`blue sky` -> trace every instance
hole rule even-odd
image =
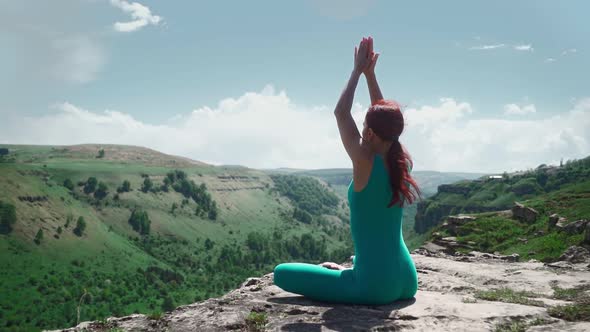
[[[3,74],[0,87],[5,93],[0,104],[0,112],[7,114],[0,136],[0,143],[70,144],[95,142],[143,145],[213,163],[242,164],[253,167],[350,167],[350,161],[345,158],[331,113],[352,67],[353,49],[363,36],[372,35],[380,56],[376,71],[383,93],[407,106],[406,144],[421,170],[496,172],[526,168],[570,158],[586,157],[590,151],[590,139],[582,121],[589,110],[590,24],[586,18],[590,5],[587,1],[500,1],[492,2],[458,1],[342,1],[330,0],[282,1],[179,1],[65,0],[53,2],[5,1],[0,4],[0,42],[7,47],[0,57]],[[355,119],[360,123],[369,100],[365,82],[361,80],[355,100]],[[264,118],[250,113],[270,106],[285,108]],[[63,116],[92,130],[67,130]],[[245,126],[229,131],[222,118]],[[176,140],[166,143],[166,138],[152,139],[163,131]],[[294,113],[291,125],[282,129],[281,118],[290,117]],[[318,130],[317,139],[301,137],[313,129]],[[231,109],[221,101],[231,100],[242,109]],[[191,136],[191,130],[207,131],[207,135]],[[546,136],[544,145],[529,135]],[[25,124],[18,132],[11,128],[16,122]],[[493,126],[513,129],[496,138],[502,131]],[[177,145],[179,136],[187,140],[182,148]],[[46,128],[54,120],[56,128]]]

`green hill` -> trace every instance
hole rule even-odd
[[[544,164],[533,170],[509,174],[505,172],[500,178],[483,177],[470,181],[465,180],[439,186],[436,194],[417,204],[417,211],[414,228],[417,233],[423,234],[433,227],[439,224],[446,216],[461,213],[473,213],[505,210],[511,208],[514,201],[520,201],[529,199],[561,189],[568,185],[590,180],[590,156],[580,160],[570,161],[561,166],[548,166]]]
[[[584,233],[568,232],[549,225],[550,216],[555,213],[569,221],[564,225],[580,220],[590,220],[590,180],[586,179],[577,183],[563,184],[560,189],[524,200],[518,201],[525,206],[534,209],[540,214],[535,222],[530,223],[514,218],[503,212],[488,212],[471,214],[476,220],[466,222],[456,227],[451,235],[450,229],[443,224],[434,227],[427,233],[430,241],[436,238],[454,236],[459,247],[456,251],[467,252],[474,250],[485,252],[497,252],[507,255],[517,253],[523,261],[533,258],[545,262],[555,261],[567,248],[573,245],[584,245]]]
[[[217,167],[139,147],[103,145],[61,146],[8,146],[9,154],[1,157],[0,164],[0,279],[0,330],[38,330],[42,328],[61,328],[74,325],[78,319],[76,313],[80,306],[80,321],[130,314],[135,312],[148,313],[168,310],[170,306],[190,303],[222,294],[235,287],[246,278],[268,272],[277,262],[291,260],[314,262],[329,260],[342,261],[353,252],[348,226],[348,212],[341,199],[315,179],[307,177],[292,186],[276,187],[276,181],[264,172],[244,167]],[[293,193],[305,196],[314,206],[294,199]],[[282,180],[294,181],[291,174]]]

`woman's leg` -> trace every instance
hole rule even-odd
[[[329,269],[318,265],[305,263],[283,263],[276,266],[274,270],[274,284],[286,291],[302,295],[309,298],[322,301],[344,303],[355,303],[359,301],[358,289],[355,285],[352,269],[338,270]]]

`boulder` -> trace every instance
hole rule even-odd
[[[539,214],[535,209],[528,207],[527,207],[520,203],[515,201],[513,206],[512,209],[513,218],[514,218],[518,219],[527,223],[534,223],[536,220]]]
[[[581,263],[590,262],[590,252],[586,248],[578,246],[571,246],[557,259],[560,261],[566,261],[572,263]]]
[[[565,225],[563,229],[563,230],[569,234],[580,234],[585,231],[586,226],[589,222],[589,220],[583,219],[575,221],[574,221]]]
[[[550,229],[556,228],[555,227],[560,217],[559,216],[557,213],[553,213],[553,214],[549,216],[548,227]]]

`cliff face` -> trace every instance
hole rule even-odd
[[[240,287],[221,297],[179,307],[159,317],[150,318],[141,314],[118,318],[110,318],[105,322],[83,322],[76,327],[62,331],[103,331],[116,328],[128,331],[354,331],[360,330],[399,331],[411,330],[426,331],[488,331],[500,328],[533,331],[590,331],[589,313],[590,297],[590,260],[587,255],[582,261],[576,259],[576,264],[566,261],[548,264],[533,260],[526,262],[514,262],[504,256],[474,252],[450,255],[432,249],[420,248],[411,253],[419,274],[419,290],[415,298],[381,306],[342,305],[317,302],[298,295],[283,291],[272,283],[272,273],[259,278],[249,278]],[[570,313],[582,310],[578,317]]]

